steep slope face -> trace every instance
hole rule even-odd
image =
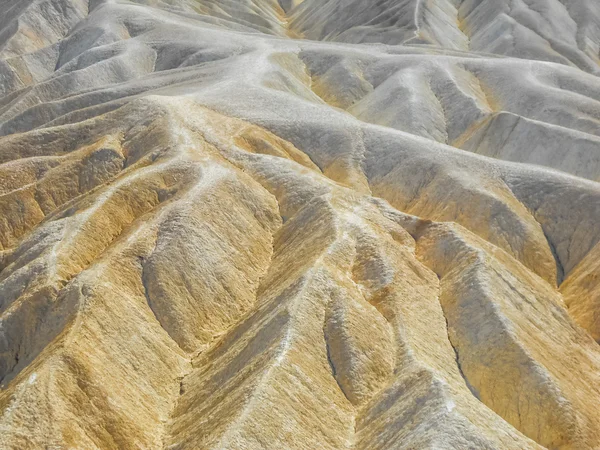
[[[351,1],[190,0],[118,2],[24,1],[0,3],[4,13],[0,26],[0,449],[169,449],[324,449],[527,448],[592,449],[600,447],[600,266],[600,81],[597,77],[600,15],[595,1],[497,1],[417,0]]]
[[[600,6],[592,0],[415,0],[396,0],[380,1],[373,4],[357,0],[348,1],[334,0],[323,2],[316,0],[304,0],[300,6],[291,10],[291,27],[303,36],[311,39],[358,43],[417,44],[431,44],[449,49],[466,50],[560,63],[577,67],[589,72],[598,73],[600,46]]]

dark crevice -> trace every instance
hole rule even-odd
[[[467,387],[473,395],[480,401],[481,401],[480,395],[476,389],[472,386],[467,377],[464,373],[460,361],[460,357],[458,349],[453,343],[450,336],[448,320],[442,306],[442,312],[444,313],[444,317],[446,326],[446,330],[448,338],[448,341],[452,347],[455,355],[455,360],[457,368]]]
[[[140,278],[142,285],[146,302],[149,308],[157,321],[170,338],[177,346],[183,354],[189,353],[183,349],[179,343],[171,334],[167,329],[164,324],[161,320],[160,315],[153,306],[153,302],[150,295],[148,287],[148,283],[146,267],[147,260],[152,256],[156,247],[156,240],[154,246],[154,247],[147,257],[137,256],[141,266],[141,276]]]
[[[329,342],[327,336],[327,316],[328,312],[326,310],[325,317],[323,327],[323,336],[326,348],[326,353],[328,364],[330,368],[332,376],[334,379],[338,387],[348,402],[353,403],[348,397],[344,389],[340,383],[337,377],[337,371],[334,363],[332,359],[331,354]]]
[[[559,288],[564,280],[565,274],[564,266],[563,265],[558,254],[554,244],[544,229],[544,227],[540,224],[541,229],[548,244],[550,250],[555,260],[557,272],[556,277],[556,282]]]
[[[466,386],[475,398],[479,401],[481,401],[480,394],[474,386],[470,383],[468,378],[465,374],[462,367],[460,360],[460,353],[458,348],[452,341],[450,334],[450,327],[446,311],[441,300],[442,290],[440,274],[436,274],[438,279],[438,291],[437,300],[440,306],[440,309],[445,321],[445,325],[447,337],[449,343],[453,350],[455,359],[456,366],[460,375],[464,381]],[[427,265],[422,261],[422,262],[427,268]]]
[[[524,204],[517,196],[505,180],[501,180],[508,190],[513,198],[522,205],[524,209],[528,212],[533,220],[537,223],[541,230],[547,243],[553,257],[555,261],[556,269],[556,286],[559,288],[563,281],[565,276],[565,272],[563,264],[557,251],[553,241],[546,231],[543,224],[537,219],[535,210],[533,211]],[[530,267],[529,270],[533,271]]]

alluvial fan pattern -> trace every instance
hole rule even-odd
[[[600,443],[600,4],[597,0],[23,0],[0,0],[0,449],[146,449],[150,450],[219,449],[599,449]]]

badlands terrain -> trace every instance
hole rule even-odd
[[[0,0],[0,449],[170,449],[600,449],[600,3],[596,0],[278,0]]]

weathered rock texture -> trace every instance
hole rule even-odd
[[[595,0],[285,0],[0,0],[0,449],[357,449],[599,449],[600,441],[600,4]]]

